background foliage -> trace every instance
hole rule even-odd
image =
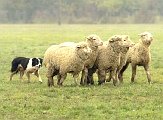
[[[66,23],[161,23],[163,20],[163,0],[0,0],[0,23],[59,23],[57,24]]]

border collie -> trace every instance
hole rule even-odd
[[[14,58],[12,62],[11,71],[10,80],[12,80],[13,75],[19,72],[20,72],[20,78],[21,80],[25,72],[28,78],[28,82],[30,82],[30,74],[32,73],[38,77],[40,82],[42,83],[42,80],[39,73],[39,70],[42,65],[42,63],[43,59],[41,58],[31,58],[22,57],[18,57]]]

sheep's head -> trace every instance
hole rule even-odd
[[[88,44],[84,42],[79,42],[76,46],[76,51],[79,57],[83,60],[87,60],[89,57],[92,51],[88,46]]]
[[[98,36],[94,34],[90,35],[86,38],[86,40],[89,45],[89,47],[97,47],[103,45],[103,43],[99,36]]]
[[[139,33],[140,39],[142,42],[144,44],[148,46],[150,45],[153,40],[153,37],[151,33],[147,32],[144,32],[140,34]]]
[[[115,51],[120,52],[122,41],[122,37],[118,35],[116,35],[112,36],[111,38],[109,38],[108,42],[109,40],[109,44],[107,45],[111,45],[114,50]]]
[[[120,35],[122,38],[122,43],[123,47],[122,45],[122,52],[124,53],[128,53],[126,52],[130,49],[128,48],[131,47],[135,45],[135,43],[133,43],[128,35]]]
[[[115,48],[119,51],[123,52],[127,52],[130,46],[131,47],[135,44],[129,39],[131,38],[127,35],[115,35],[113,36],[109,39],[109,44]]]
[[[118,35],[114,35],[109,39],[109,43],[114,43],[115,42],[122,41],[122,37]]]

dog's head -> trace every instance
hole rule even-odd
[[[43,59],[41,58],[32,58],[32,66],[36,66],[40,68],[42,65]]]

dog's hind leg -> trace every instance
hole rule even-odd
[[[22,80],[24,73],[24,71],[20,71],[20,80]]]
[[[15,71],[11,73],[10,78],[10,82],[12,79],[13,75],[14,75],[18,72],[16,71]]]
[[[19,64],[17,70],[20,71],[20,79],[21,81],[24,74],[24,70],[21,64]]]

